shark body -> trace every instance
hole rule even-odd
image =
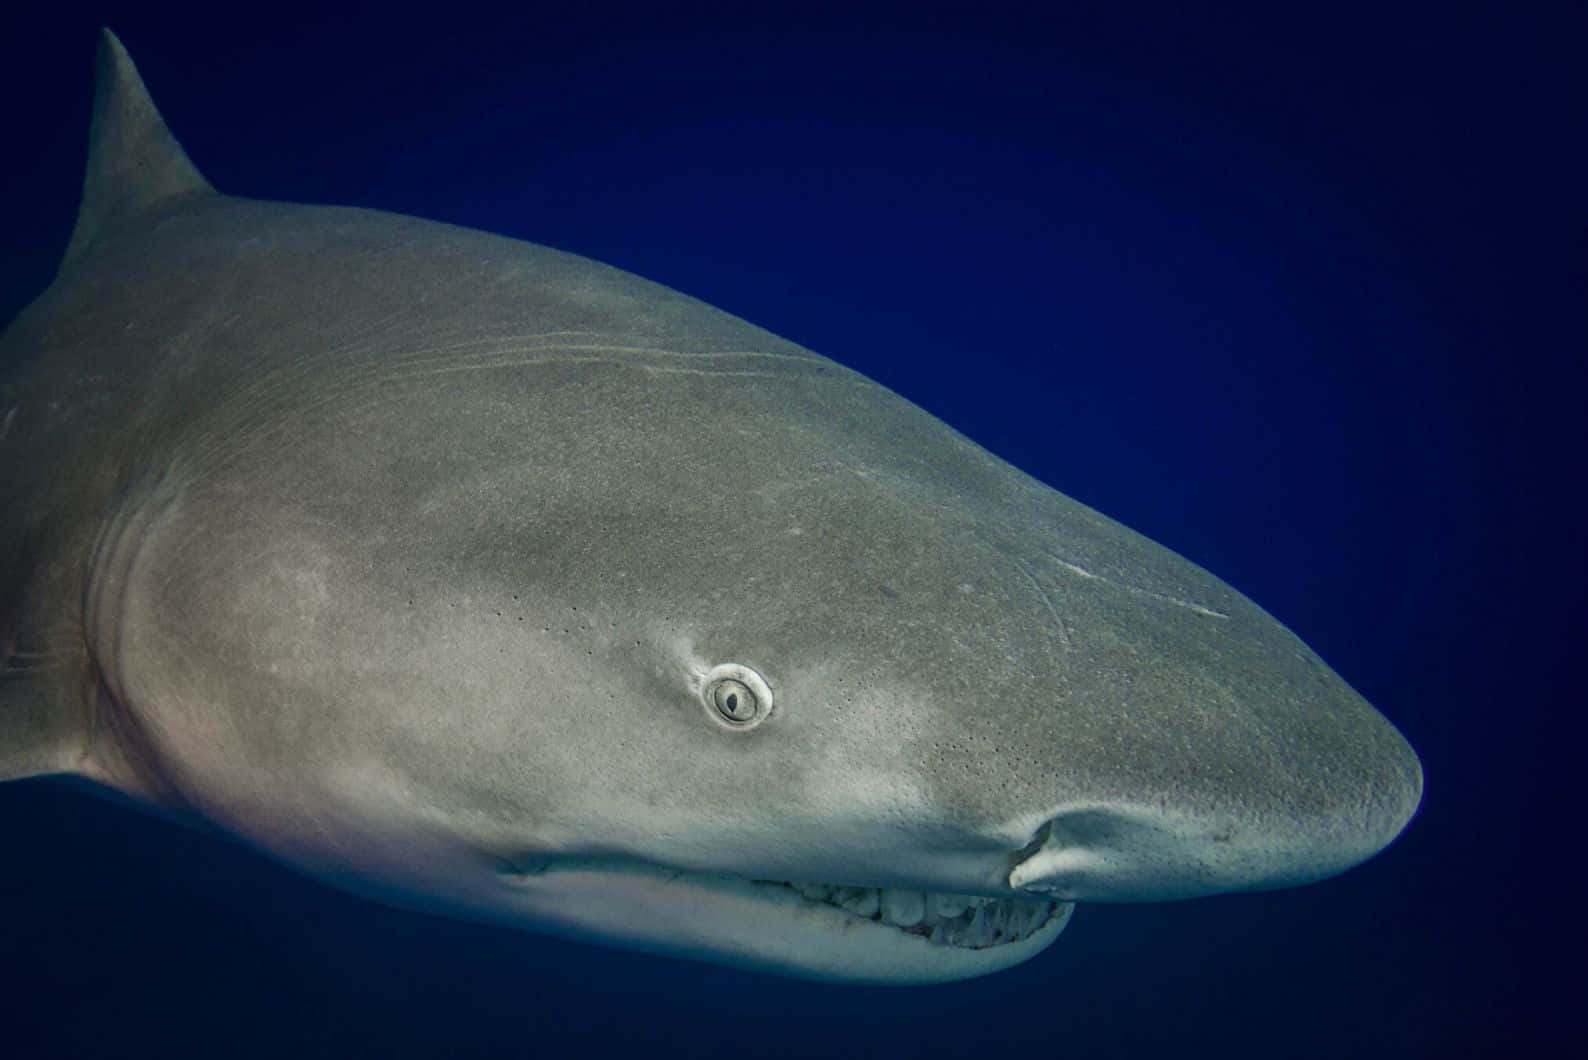
[[[838,364],[667,288],[579,257],[498,236],[381,212],[235,199],[210,188],[165,127],[120,43],[104,33],[83,207],[57,280],[0,338],[0,363],[23,365],[0,393],[0,657],[0,778],[72,772],[231,834],[328,882],[402,905],[766,971],[859,982],[930,982],[984,974],[1027,959],[1057,939],[1077,902],[1155,900],[1304,883],[1348,869],[1392,841],[1419,805],[1421,766],[1393,727],[1281,624],[1211,574],[1011,467],[893,393]]]

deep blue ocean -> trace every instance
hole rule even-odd
[[[595,2],[526,6],[518,15],[291,13],[271,5],[177,15],[66,3],[0,19],[4,129],[0,316],[7,319],[48,283],[69,234],[82,175],[97,23],[118,31],[176,136],[217,189],[242,196],[375,207],[504,233],[600,259],[701,298],[868,374],[1034,476],[1206,566],[1292,628],[1406,734],[1427,772],[1423,810],[1393,847],[1347,875],[1302,889],[1159,905],[1083,905],[1060,942],[1028,964],[981,980],[923,989],[832,986],[736,972],[396,911],[328,889],[242,847],[53,779],[0,787],[0,1057],[19,1057],[1315,1057],[1588,1056],[1581,880],[1584,680],[1583,388],[1585,304],[1582,79],[1568,72],[1568,29],[1503,4],[1221,9],[1165,4],[1005,4],[996,15],[871,4],[648,12]]]

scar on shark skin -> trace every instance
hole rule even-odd
[[[1132,594],[1156,600],[1176,606],[1184,607],[1204,616],[1228,620],[1229,615],[1194,602],[1118,583],[1094,573],[1077,564],[1047,553],[1047,558],[1054,564],[1070,573],[1083,578],[1100,581]]]

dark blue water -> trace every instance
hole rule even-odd
[[[475,21],[277,14],[112,18],[174,131],[218,189],[249,196],[379,207],[508,233],[608,261],[726,308],[879,379],[1018,466],[1208,567],[1291,626],[1409,736],[1428,772],[1425,808],[1400,842],[1361,869],[1304,890],[1155,906],[1083,907],[1058,945],[1029,964],[981,981],[914,990],[837,987],[747,975],[393,911],[327,890],[236,846],[129,810],[57,781],[0,788],[0,1056],[1014,1056],[1272,1057],[1565,1055],[1583,1046],[1580,854],[1584,546],[1570,500],[1582,485],[1583,176],[1564,63],[1565,32],[1496,7],[1452,13],[1383,5],[1308,15],[1219,15],[1154,6],[976,17],[886,13],[638,18],[619,8]],[[71,226],[87,128],[95,14],[66,3],[0,33],[6,123],[0,222],[0,315],[8,315],[47,282]]]

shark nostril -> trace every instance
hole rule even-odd
[[[1011,889],[1069,900],[1140,901],[1179,898],[1247,885],[1254,879],[1253,868],[1241,851],[1231,851],[1232,825],[1227,821],[1215,822],[1134,807],[1077,807],[1051,816],[1036,832],[1033,840],[1020,850],[1007,878]]]
[[[1019,867],[1027,862],[1048,843],[1052,833],[1054,821],[1050,818],[1036,829],[1031,840],[1009,856],[1008,872],[1011,876]]]
[[[1177,811],[1158,805],[1122,805],[1074,807],[1055,814],[1036,830],[1033,840],[1016,853],[1006,881],[1011,889],[1050,898],[1099,901],[1155,901],[1179,899],[1229,891],[1271,889],[1311,882],[1345,870],[1379,848],[1372,836],[1362,841],[1323,832],[1334,848],[1320,841],[1321,830],[1339,826],[1250,808],[1205,809],[1200,812]]]
[[[1070,898],[1075,889],[1075,879],[1093,859],[1082,852],[1089,848],[1085,835],[1098,830],[1086,827],[1088,819],[1097,815],[1098,810],[1052,816],[1036,829],[1031,840],[1012,855],[1008,884],[1012,889]]]

